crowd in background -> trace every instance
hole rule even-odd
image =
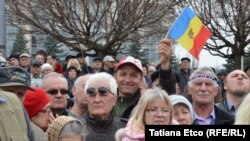
[[[182,58],[179,71],[171,69],[170,59],[172,52],[171,42],[167,39],[163,39],[157,47],[159,54],[160,63],[156,65],[143,64],[141,61],[131,56],[127,56],[119,60],[115,59],[113,56],[107,55],[103,58],[96,57],[92,61],[91,66],[87,65],[84,54],[79,53],[75,56],[70,55],[65,58],[65,64],[60,64],[55,56],[40,50],[33,56],[27,53],[15,54],[11,54],[7,59],[0,55],[0,140],[39,141],[70,141],[141,141],[145,140],[144,130],[146,125],[215,125],[250,124],[249,100],[250,82],[249,77],[250,67],[244,70],[234,70],[231,72],[219,72],[211,67],[206,67],[198,68],[194,70],[190,68],[190,59],[187,57]]]

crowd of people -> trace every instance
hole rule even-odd
[[[250,82],[248,74],[242,70],[234,70],[231,72],[217,72],[214,68],[208,67],[203,67],[192,70],[190,67],[190,60],[187,56],[181,59],[180,70],[174,70],[171,68],[170,59],[172,52],[172,47],[169,39],[163,39],[157,48],[160,56],[160,63],[155,66],[144,64],[139,60],[131,56],[127,56],[118,60],[111,56],[107,55],[103,58],[96,57],[92,61],[91,66],[87,65],[84,54],[79,53],[75,56],[68,56],[65,58],[66,64],[60,64],[54,55],[51,55],[43,51],[38,51],[33,58],[29,53],[23,53],[19,55],[11,54],[8,58],[0,57],[0,140],[5,141],[11,141],[15,140],[22,141],[96,141],[141,141],[145,140],[144,130],[146,125],[219,125],[250,124],[249,100]]]

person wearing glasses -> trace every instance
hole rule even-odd
[[[174,124],[172,120],[172,111],[173,109],[172,104],[168,95],[165,90],[162,90],[158,88],[153,88],[155,89],[147,89],[143,95],[141,97],[138,103],[132,112],[126,127],[123,129],[118,130],[116,134],[115,133],[116,141],[143,141],[145,140],[145,136],[144,131],[145,129],[145,125],[167,125]]]
[[[49,97],[50,101],[50,108],[52,111],[54,117],[65,115],[67,116],[68,114],[66,110],[67,103],[68,99],[68,92],[69,94],[68,88],[68,84],[66,78],[62,76],[62,75],[55,72],[52,72],[50,73],[44,77],[43,82],[42,89],[44,89],[47,93]]]
[[[47,129],[51,121],[49,115],[51,111],[50,112],[50,107],[49,98],[45,91],[43,89],[36,87],[38,88],[34,88],[34,91],[28,90],[26,93],[26,95],[23,104],[28,113],[30,119],[37,127],[41,129],[45,132]],[[41,134],[38,132],[34,132],[38,138],[36,138],[36,141],[46,141],[48,140],[44,133],[42,134]]]
[[[84,123],[86,123],[88,130],[89,131],[87,136],[86,141],[115,141],[114,136],[116,131],[121,128],[125,126],[125,122],[118,118],[113,116],[113,109],[117,99],[117,85],[116,81],[113,77],[113,76],[105,72],[100,72],[102,73],[97,73],[90,76],[89,77],[86,83],[85,88],[85,93],[87,94],[87,98],[88,110],[85,120],[84,118]]]

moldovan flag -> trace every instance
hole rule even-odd
[[[205,27],[202,22],[196,15],[189,7],[186,7],[182,12],[170,29],[167,36],[168,36],[176,41],[180,44],[191,54],[198,60],[198,57],[201,51],[201,50],[206,42],[210,37],[212,33]]]

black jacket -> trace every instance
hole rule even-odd
[[[160,68],[159,72],[160,84],[163,90],[165,90],[169,95],[177,93],[176,92],[176,81],[173,71],[172,73],[172,69],[167,70],[163,70]]]
[[[113,116],[113,114],[112,113],[108,120],[103,120],[92,117],[91,117],[88,113],[86,117],[83,121],[87,126],[88,132],[87,136],[86,141],[115,141],[115,139],[114,137],[117,130],[121,128],[125,127],[126,123],[124,122],[120,119]]]
[[[222,110],[216,106],[214,106],[215,114],[215,120],[213,125],[233,125],[234,123],[234,116]],[[196,124],[194,123],[193,123],[194,125]]]

